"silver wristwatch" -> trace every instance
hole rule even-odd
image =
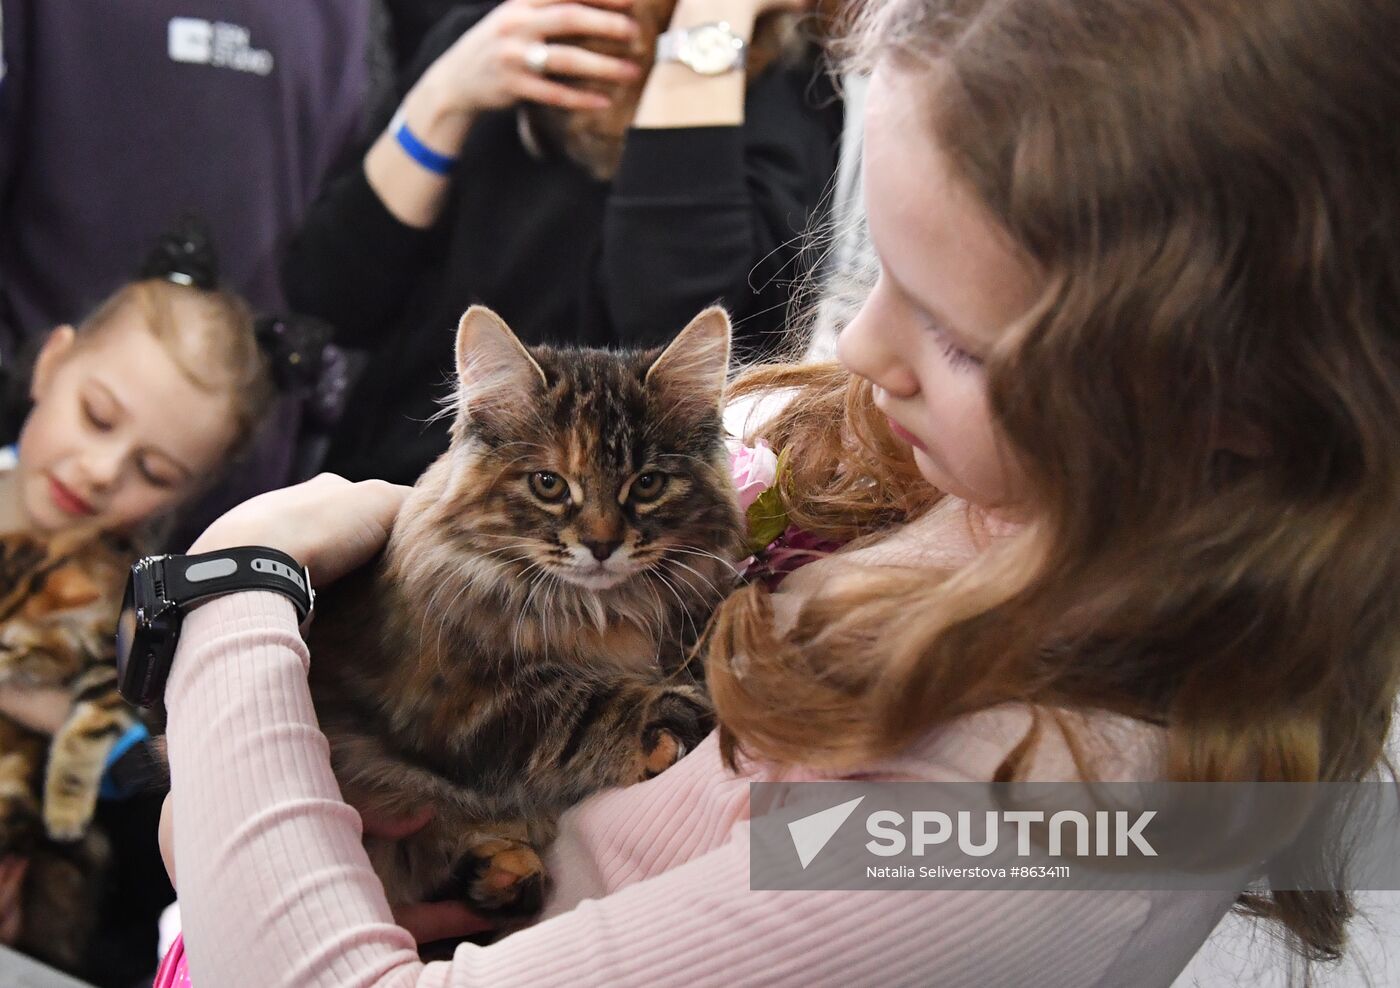
[[[698,74],[705,76],[716,76],[741,69],[745,66],[747,43],[732,30],[727,22],[704,23],[687,29],[671,30],[658,35],[656,63],[678,62],[685,65]]]

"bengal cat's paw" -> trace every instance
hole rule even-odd
[[[468,850],[458,861],[453,870],[450,897],[461,899],[474,908],[497,914],[530,915],[542,908],[544,892],[544,866],[535,850],[525,843],[509,838],[487,838]]]
[[[45,831],[51,840],[65,843],[78,841],[85,835],[91,822],[95,807],[81,800],[47,800],[43,810],[43,822]]]
[[[714,716],[708,699],[702,691],[693,687],[676,687],[660,695],[651,707],[641,741],[641,763],[639,781],[654,777],[669,768],[697,746],[714,727]]]

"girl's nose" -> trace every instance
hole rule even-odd
[[[127,458],[126,450],[120,443],[111,443],[92,447],[80,461],[82,478],[95,490],[107,490],[114,486],[120,478]]]
[[[837,343],[838,360],[849,370],[887,391],[892,397],[911,398],[919,393],[919,384],[905,350],[900,343],[898,326],[894,320],[882,319],[876,296],[872,295],[840,333]]]

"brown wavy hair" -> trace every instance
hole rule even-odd
[[[872,571],[809,602],[785,639],[776,639],[767,592],[750,586],[728,601],[714,623],[707,663],[726,755],[842,769],[894,752],[955,717],[1003,702],[1122,712],[1166,727],[1166,780],[1357,780],[1379,766],[1400,682],[1400,258],[1400,64],[1393,56],[1400,6],[1388,0],[890,0],[872,5],[856,37],[864,60],[928,74],[927,123],[959,176],[1045,276],[1043,297],[1003,337],[985,364],[990,406],[1007,451],[1027,475],[1037,518],[1022,534],[955,574]],[[872,407],[868,388],[833,366],[758,368],[738,382],[735,393],[790,387],[796,396],[764,434],[795,465],[782,490],[794,520],[817,533],[851,539],[918,516],[936,500]],[[1352,908],[1344,892],[1279,892],[1242,898],[1245,908],[1277,920],[1307,958],[1337,957]],[[1008,779],[1024,769],[1030,736],[1000,769]]]

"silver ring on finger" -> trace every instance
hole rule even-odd
[[[550,46],[545,42],[541,41],[532,44],[525,50],[524,57],[526,67],[535,74],[542,75],[547,73],[550,56]]]

